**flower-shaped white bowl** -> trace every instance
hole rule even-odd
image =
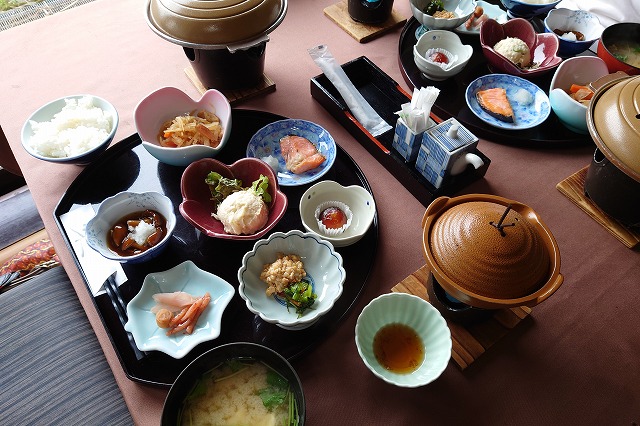
[[[458,35],[450,31],[442,30],[432,30],[422,34],[413,48],[414,61],[419,70],[428,78],[435,81],[441,81],[456,75],[463,69],[469,61],[473,53],[473,48],[469,45],[464,45]],[[455,58],[444,68],[428,60],[427,53],[431,49],[442,49],[452,54]]]
[[[565,60],[557,69],[551,81],[549,92],[549,99],[551,107],[554,112],[558,117],[563,125],[572,131],[583,134],[588,134],[587,120],[586,117],[588,107],[573,99],[568,94],[572,84],[583,85],[587,85],[609,74],[606,63],[600,58],[596,56],[579,56]]]
[[[197,160],[217,155],[225,146],[230,136],[232,123],[231,108],[229,101],[222,93],[214,89],[207,90],[199,100],[195,100],[179,89],[172,87],[165,87],[152,92],[139,102],[134,111],[134,122],[143,145],[147,151],[161,162],[176,166],[185,166]],[[178,116],[188,114],[197,110],[205,110],[215,113],[219,119],[223,130],[222,139],[216,148],[202,145],[194,145],[174,148],[161,146],[158,139],[164,123]]]
[[[215,339],[220,335],[222,315],[235,293],[234,287],[223,279],[199,268],[192,261],[186,261],[170,269],[162,272],[152,273],[146,276],[140,291],[127,305],[128,322],[124,326],[125,330],[132,333],[136,346],[142,351],[158,350],[178,359],[188,354],[198,344]],[[166,336],[166,330],[159,328],[151,309],[156,304],[153,298],[153,294],[170,292],[183,291],[195,297],[201,297],[208,291],[212,299],[199,318],[192,334],[177,333],[170,336]]]
[[[173,205],[169,198],[157,192],[150,192],[138,193],[124,191],[104,200],[99,206],[95,215],[87,224],[85,230],[88,245],[107,259],[113,260],[123,263],[138,263],[150,260],[160,254],[167,245],[170,239],[176,224],[176,217]],[[122,218],[129,214],[151,208],[161,214],[166,219],[166,234],[161,242],[141,253],[131,256],[121,256],[110,250],[107,243],[111,228]]]
[[[309,327],[330,310],[342,293],[346,276],[342,256],[334,250],[333,245],[315,234],[293,230],[286,233],[278,232],[271,234],[268,239],[259,240],[255,244],[253,250],[245,254],[238,272],[239,294],[245,300],[247,308],[265,321],[286,329],[297,330]],[[307,277],[311,279],[313,291],[318,296],[313,306],[299,317],[293,308],[288,310],[284,302],[273,296],[266,296],[267,285],[259,279],[264,266],[275,261],[280,253],[298,255],[303,262]]]
[[[443,0],[444,9],[448,11],[456,14],[456,18],[436,18],[423,12],[432,0],[410,0],[410,5],[412,13],[416,20],[426,27],[432,30],[451,30],[463,24],[474,12],[477,3],[473,0]]]
[[[366,306],[358,317],[355,329],[355,340],[358,352],[366,366],[379,378],[389,383],[403,387],[416,387],[425,385],[437,379],[445,369],[451,356],[452,346],[451,334],[445,320],[435,307],[428,302],[416,296],[403,293],[388,293],[374,299]],[[411,373],[405,374],[396,373],[388,370],[378,362],[374,352],[373,343],[375,336],[381,328],[394,323],[399,323],[410,327],[417,332],[424,346],[424,359],[421,365]]]
[[[52,101],[44,105],[31,114],[24,124],[21,131],[21,140],[23,148],[32,156],[39,159],[55,163],[85,165],[90,163],[107,149],[114,138],[119,122],[119,117],[116,109],[111,103],[104,99],[96,96],[82,94],[63,97]],[[75,127],[91,125],[94,120],[109,121],[110,129],[105,138],[98,144],[80,153],[75,148],[71,149],[72,142],[67,145],[60,144],[58,138],[53,146],[61,150],[69,149],[66,156],[50,156],[39,148],[32,140],[34,133],[34,122],[41,123],[40,126],[51,126],[46,122],[51,122],[53,127],[59,132],[66,131]],[[65,119],[55,117],[67,106],[67,100],[81,104],[83,98],[91,99],[92,107],[101,109],[104,113],[96,114],[83,111],[79,111],[75,122],[71,127]]]
[[[563,32],[572,31],[577,31],[583,34],[584,41],[571,40],[559,35],[559,44],[558,55],[562,57],[570,57],[576,55],[585,51],[599,39],[604,29],[597,16],[586,11],[560,8],[561,9],[552,9],[544,20],[545,31],[553,34],[555,29]]]
[[[328,172],[335,160],[337,153],[335,141],[329,132],[321,126],[313,122],[300,119],[283,119],[266,125],[255,133],[249,141],[245,156],[263,159],[270,156],[278,161],[275,170],[280,186],[296,186],[303,185],[316,180]],[[326,159],[322,164],[315,168],[299,174],[295,174],[287,169],[280,148],[280,139],[288,135],[295,135],[307,138]]]
[[[367,232],[374,220],[376,213],[376,205],[372,194],[361,186],[355,185],[345,187],[334,181],[322,181],[313,185],[304,192],[299,203],[299,209],[302,223],[306,230],[316,234],[332,243],[334,247],[341,247],[353,244],[360,240]],[[349,227],[341,234],[334,236],[325,235],[319,228],[315,212],[317,206],[330,201],[335,201],[346,204],[353,214],[352,220]]]

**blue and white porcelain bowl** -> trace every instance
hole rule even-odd
[[[526,129],[538,126],[549,117],[551,110],[548,96],[535,84],[523,78],[507,74],[491,74],[477,78],[468,85],[465,96],[468,107],[479,119],[492,126],[506,130],[515,130]],[[480,107],[476,98],[476,92],[496,87],[504,88],[510,101],[515,118],[512,123],[502,121],[492,116]]]
[[[303,185],[315,181],[327,173],[334,163],[336,156],[336,144],[330,133],[321,126],[310,121],[299,119],[283,119],[269,124],[257,131],[249,141],[246,152],[246,157],[254,157],[264,160],[274,168],[278,178],[279,186],[294,186]],[[295,135],[307,138],[326,159],[318,167],[300,174],[293,173],[286,168],[285,160],[282,156],[280,146],[280,139],[289,135]]]
[[[502,5],[507,9],[509,18],[515,18],[517,17],[526,19],[530,19],[548,12],[556,6],[562,0],[501,0]]]
[[[388,293],[373,299],[362,311],[357,320],[355,331],[355,341],[358,352],[366,366],[370,369],[373,374],[386,382],[402,387],[419,387],[432,382],[440,376],[447,366],[451,357],[452,347],[451,334],[445,320],[436,308],[426,301],[417,296],[404,293]],[[424,358],[414,371],[407,373],[396,373],[385,368],[378,360],[374,351],[374,340],[378,332],[384,327],[391,324],[401,324],[412,328],[417,334],[421,340],[424,352]]]
[[[222,278],[199,268],[191,261],[186,261],[168,270],[149,274],[145,278],[139,293],[127,304],[127,312],[128,320],[124,327],[126,331],[131,332],[139,350],[143,351],[157,350],[177,359],[183,358],[198,344],[215,339],[220,335],[222,318],[223,313],[235,293],[234,287]],[[191,334],[177,333],[170,336],[166,336],[166,330],[158,327],[155,318],[155,314],[150,311],[156,303],[152,296],[158,293],[170,293],[178,291],[186,292],[194,297],[201,297],[208,292],[211,298],[210,302],[198,319],[196,326]]]
[[[558,55],[562,57],[572,57],[585,51],[599,39],[604,29],[597,16],[587,11],[560,8],[551,10],[544,20],[545,31],[549,33],[555,33],[554,30],[558,30],[562,32],[575,31],[581,33],[585,38],[581,41],[569,39],[567,35],[558,35],[559,42]]]
[[[107,259],[113,260],[123,263],[140,263],[156,257],[167,246],[176,225],[176,216],[172,202],[168,197],[156,192],[149,192],[139,193],[124,191],[106,199],[99,205],[95,215],[86,225],[85,232],[88,245]],[[166,235],[158,244],[138,254],[130,256],[121,256],[110,249],[107,242],[112,228],[120,219],[132,213],[146,210],[151,209],[161,214],[166,219]]]
[[[293,230],[286,233],[278,232],[271,234],[268,238],[257,241],[252,250],[244,255],[238,274],[239,287],[238,292],[249,310],[260,317],[264,321],[289,330],[300,330],[311,326],[330,310],[342,293],[346,276],[342,256],[336,252],[332,244],[313,233],[304,233],[298,230]],[[299,316],[293,308],[287,308],[285,301],[274,295],[266,296],[267,284],[259,278],[265,264],[273,263],[278,257],[278,253],[298,255],[304,264],[308,279],[317,298],[312,307]]]

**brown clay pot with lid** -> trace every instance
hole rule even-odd
[[[597,147],[585,178],[584,193],[603,211],[626,226],[633,227],[640,227],[640,76],[630,77],[623,73],[617,73],[608,76],[599,82],[600,86],[596,91],[587,110],[587,125],[589,132]]]
[[[451,198],[439,197],[430,204],[423,217],[423,253],[435,281],[451,297],[463,304],[486,310],[520,306],[535,306],[548,298],[559,288],[564,279],[560,271],[560,252],[552,233],[533,210],[524,204],[498,196],[481,194],[471,194]]]
[[[288,0],[147,0],[146,16],[148,25],[158,36],[183,47],[184,51],[201,83],[207,88],[226,89],[235,89],[255,86],[262,78],[264,67],[264,58],[268,36],[285,18]]]

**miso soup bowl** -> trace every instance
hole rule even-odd
[[[237,342],[219,346],[208,351],[201,355],[189,364],[179,375],[171,387],[165,400],[161,420],[161,426],[174,426],[180,423],[180,417],[183,403],[203,374],[213,369],[223,362],[235,358],[249,358],[263,362],[287,380],[296,402],[299,419],[299,425],[304,425],[306,414],[305,399],[301,382],[295,370],[287,359],[268,347],[253,343],[245,342]]]

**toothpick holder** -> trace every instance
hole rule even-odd
[[[395,132],[392,144],[392,146],[402,157],[407,162],[413,162],[417,159],[419,150],[422,143],[424,132],[416,133],[414,132],[407,126],[402,118],[398,118],[395,128]]]

